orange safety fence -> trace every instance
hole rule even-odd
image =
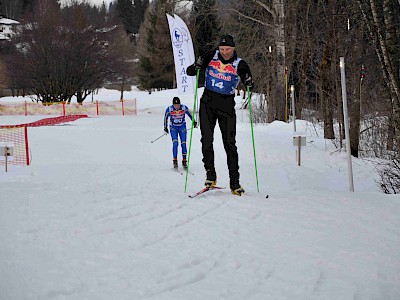
[[[62,116],[50,118],[47,118],[28,123],[12,125],[0,125],[0,143],[2,143],[13,146],[13,156],[11,161],[10,159],[10,163],[16,165],[29,165],[30,161],[28,139],[28,132],[27,128],[30,127],[48,126],[53,125],[74,121],[78,119],[89,117],[86,115],[69,115],[67,116]],[[5,160],[0,160],[0,165],[5,165]]]
[[[10,158],[9,164],[20,165],[29,165],[30,163],[29,158],[29,154],[27,127],[25,126],[20,127],[0,128],[0,143],[8,144],[6,146],[13,146],[13,155],[12,159]],[[5,160],[0,159],[0,165],[5,165]]]
[[[12,125],[0,125],[0,129],[6,128],[27,127],[33,127],[46,126],[59,124],[74,121],[81,118],[85,118],[89,116],[86,115],[70,115],[66,116],[63,116],[48,118],[43,119],[39,120],[29,123],[20,124]]]
[[[111,115],[137,115],[137,103],[136,98],[132,100],[125,100],[102,102],[104,101],[86,102],[81,103],[83,104],[60,102],[49,104],[43,104],[40,102],[31,102],[25,101],[22,103],[10,103],[0,104],[0,116],[11,115],[60,115],[64,116],[68,115],[85,114],[92,116]]]

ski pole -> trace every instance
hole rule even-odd
[[[257,186],[257,190],[259,193],[259,187],[258,174],[256,158],[256,153],[254,137],[253,122],[252,106],[251,101],[250,88],[248,85],[247,88],[248,100],[250,119],[251,128],[252,140],[253,150],[254,160],[255,170]]]
[[[169,133],[164,132],[163,135],[162,135],[155,139],[150,142],[153,143],[158,140],[164,136],[168,134]]]
[[[190,137],[188,153],[187,164],[184,192],[186,193],[188,176],[189,172],[190,162],[191,146],[192,144],[193,130],[192,130],[194,127],[195,117],[194,117],[196,110],[196,105],[198,94],[198,84],[200,69],[197,70],[196,78],[196,82],[194,99],[193,112],[193,116],[192,120]]]

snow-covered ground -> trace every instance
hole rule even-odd
[[[375,181],[378,177],[372,162],[353,158],[355,192],[349,192],[346,154],[335,150],[329,142],[315,135],[315,129],[306,122],[298,121],[296,126],[307,135],[307,146],[302,149],[302,167],[296,166],[295,149],[292,145],[293,125],[280,122],[254,126],[260,193],[257,189],[250,128],[246,111],[238,110],[237,142],[240,161],[241,183],[247,193],[241,197],[231,195],[228,189],[210,192],[192,200],[187,196],[202,188],[205,178],[200,147],[200,133],[198,129],[193,130],[190,165],[194,175],[188,175],[187,192],[184,192],[186,176],[172,171],[172,144],[169,136],[150,142],[163,134],[163,113],[177,91],[171,90],[149,94],[135,90],[124,95],[126,99],[138,98],[138,116],[114,116],[87,118],[56,126],[29,128],[32,164],[28,167],[10,165],[7,173],[0,168],[0,300],[29,300],[72,299],[76,300],[189,299],[306,299],[385,299],[400,300],[400,196],[381,194]],[[216,165],[219,185],[228,188],[229,178],[218,126],[215,135]],[[44,116],[0,117],[0,124],[28,123]],[[119,91],[101,90],[97,98],[101,100],[119,100]],[[183,103],[193,108],[192,97],[181,97]],[[0,98],[0,103],[16,100]]]

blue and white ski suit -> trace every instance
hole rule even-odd
[[[173,144],[172,153],[173,151],[173,158],[177,160],[178,148],[178,134],[181,142],[182,152],[182,158],[186,160],[187,150],[186,144],[187,134],[185,116],[185,114],[189,116],[192,120],[192,116],[187,106],[182,104],[181,103],[179,109],[175,109],[174,105],[169,106],[166,110],[164,120],[164,127],[167,128],[168,122],[168,118],[170,118],[170,132]]]

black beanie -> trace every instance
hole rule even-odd
[[[219,46],[226,46],[235,47],[235,45],[234,41],[233,36],[232,36],[228,34],[222,36],[220,41]]]
[[[173,104],[180,104],[180,99],[178,97],[174,97],[173,100]]]

